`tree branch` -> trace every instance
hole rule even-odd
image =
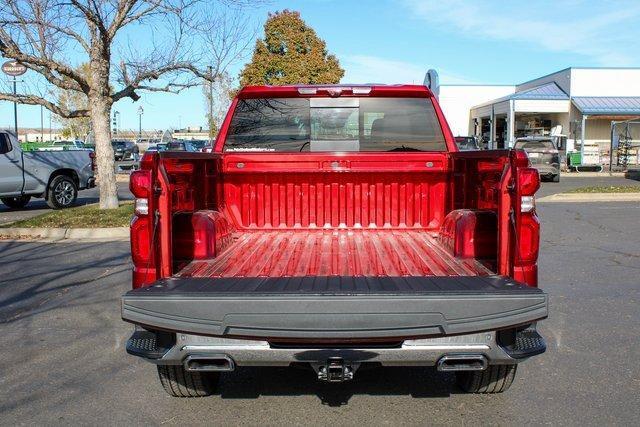
[[[119,29],[123,26],[127,16],[134,6],[138,0],[119,0],[116,14],[107,31],[108,39],[113,39]]]
[[[41,97],[33,95],[16,95],[8,93],[0,93],[0,100],[15,102],[22,104],[35,105],[41,105],[57,115],[66,118],[74,118],[89,117],[89,110],[85,109],[73,110],[68,110],[57,105]]]
[[[71,4],[79,10],[80,10],[87,20],[93,24],[99,30],[101,34],[107,33],[104,23],[100,16],[95,13],[88,7],[84,5],[77,0],[70,0]]]
[[[126,72],[126,65],[121,63],[122,74],[124,81],[125,87],[112,95],[113,102],[128,97],[136,100],[140,97],[134,92],[137,90],[144,90],[158,92],[166,92],[177,93],[186,88],[197,86],[199,84],[194,82],[182,83],[171,82],[163,87],[157,87],[142,84],[146,81],[157,80],[166,75],[175,72],[188,71],[197,76],[208,80],[212,80],[209,74],[200,70],[192,64],[187,62],[180,62],[141,72],[134,78],[130,80]]]
[[[194,82],[192,83],[169,83],[162,87],[157,87],[144,85],[140,85],[135,89],[142,90],[152,92],[164,92],[176,94],[180,93],[182,90],[193,87],[200,86],[199,83]]]
[[[88,83],[84,77],[71,68],[47,57],[40,57],[24,53],[3,28],[0,27],[0,53],[6,58],[13,59],[27,66],[32,65],[34,70],[39,67],[47,70],[48,74],[52,77],[51,70],[55,71],[75,81],[83,92],[88,93],[89,89]]]

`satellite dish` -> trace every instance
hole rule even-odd
[[[434,69],[429,69],[426,74],[424,80],[424,85],[429,88],[437,99],[439,95],[439,79],[437,71]]]

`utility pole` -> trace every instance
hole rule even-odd
[[[17,103],[18,102],[14,101],[14,128],[16,137],[18,140],[18,127],[17,108]],[[17,95],[17,79],[15,76],[13,79],[13,92],[14,96]]]
[[[213,143],[213,86],[213,66],[208,66],[209,75],[210,79],[209,83],[209,118],[208,122],[209,134],[209,142],[211,146]]]
[[[140,105],[138,109],[139,121],[139,128],[138,139],[141,140],[142,138],[142,116],[144,112],[142,105],[141,107]]]
[[[8,61],[3,63],[1,67],[2,71],[7,75],[13,77],[12,81],[13,85],[13,91],[14,99],[17,98],[17,77],[22,75],[26,73],[27,69],[24,65],[16,61]],[[18,139],[18,129],[17,106],[17,101],[14,101],[14,125],[15,135]]]
[[[42,104],[40,110],[41,116],[41,143],[44,142],[44,116],[43,107]]]
[[[113,134],[116,135],[117,135],[119,130],[120,112],[116,110],[113,114]]]

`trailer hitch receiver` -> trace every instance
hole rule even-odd
[[[353,379],[354,372],[357,367],[346,363],[341,357],[332,357],[327,360],[325,364],[318,367],[317,372],[319,380],[330,382],[341,382]]]

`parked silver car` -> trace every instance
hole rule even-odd
[[[517,138],[514,148],[519,149],[523,149],[527,154],[533,167],[537,169],[541,178],[555,182],[559,182],[560,178],[560,163],[559,152],[553,137],[531,136],[532,137]]]
[[[10,132],[0,131],[0,200],[10,208],[23,208],[32,197],[44,197],[51,208],[58,209],[72,206],[76,201],[78,190],[94,187],[95,183],[94,171],[95,167],[94,152],[87,150],[42,151],[24,152],[14,135]]]

